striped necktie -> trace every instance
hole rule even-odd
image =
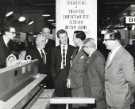
[[[66,66],[66,57],[65,54],[66,56],[65,50],[66,52],[65,46],[63,46],[63,66]]]
[[[43,51],[42,49],[41,52],[42,59],[44,63],[45,65],[46,63],[46,55]]]

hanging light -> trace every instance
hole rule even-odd
[[[49,17],[51,15],[49,14],[44,14],[40,16],[46,17]]]
[[[20,21],[18,22],[24,22],[26,19],[26,17],[22,16],[20,16],[18,20]]]
[[[5,14],[7,15],[4,16],[9,17],[10,16],[15,12],[11,11]]]
[[[55,20],[53,19],[48,19],[49,22],[53,22]]]
[[[33,21],[31,21],[27,24],[30,25],[31,25],[35,22]]]

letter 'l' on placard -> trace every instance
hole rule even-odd
[[[86,33],[87,37],[89,37],[95,39],[95,42],[97,42],[97,0],[56,0],[56,32],[60,29],[65,29],[68,33],[69,39],[69,43],[72,45],[74,45],[73,40],[73,32],[76,30],[82,30]],[[56,36],[56,46],[57,44],[58,46],[59,42]]]

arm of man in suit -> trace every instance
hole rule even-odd
[[[133,57],[127,57],[123,60],[127,60],[123,63],[123,69],[125,74],[126,80],[130,83],[128,84],[132,87],[135,87],[135,76],[134,65],[134,61]]]
[[[97,57],[96,64],[96,69],[103,84],[104,84],[105,78],[105,58],[101,55]]]
[[[52,48],[51,53],[51,67],[50,65],[51,69],[51,73],[53,78],[55,78],[56,74],[56,51],[55,53],[56,49],[57,48]]]

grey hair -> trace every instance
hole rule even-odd
[[[90,47],[96,49],[96,44],[94,39],[92,38],[88,38],[84,40],[83,45],[88,44],[86,43],[90,43]]]

